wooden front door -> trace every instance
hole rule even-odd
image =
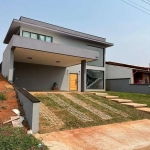
[[[78,89],[78,74],[70,74],[70,80],[69,78],[70,82],[70,90],[73,91],[77,91]]]

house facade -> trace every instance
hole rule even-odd
[[[106,42],[106,39],[99,37],[79,32],[61,27],[46,23],[23,17],[18,20],[14,19],[11,24],[4,41],[5,44],[8,44],[3,54],[2,69],[2,74],[10,81],[15,83],[19,86],[24,88],[30,91],[41,91],[52,90],[54,83],[58,83],[58,89],[68,91],[81,91],[83,92],[87,90],[105,90],[105,55],[107,47],[113,46],[113,44]]]
[[[148,67],[144,67],[131,65],[114,62],[106,62],[106,89],[112,91],[128,92],[141,93],[150,94],[150,68]]]

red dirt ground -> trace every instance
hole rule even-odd
[[[17,96],[15,90],[13,89],[9,89],[4,86],[6,85],[10,85],[4,77],[0,74],[0,93],[4,93],[5,97],[6,95],[6,100],[0,100],[0,121],[3,122],[9,120],[11,116],[16,116],[16,115],[13,111],[12,113],[12,109],[18,108],[17,109],[21,108],[20,107],[20,103],[19,105],[17,98],[15,97]]]

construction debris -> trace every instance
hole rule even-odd
[[[28,129],[27,134],[33,134],[32,130],[29,130]]]
[[[10,120],[14,120],[12,122],[13,127],[23,127],[22,121],[24,120],[24,117],[22,116],[19,117],[19,119],[15,119],[19,116],[14,116],[10,118],[12,119]]]
[[[20,116],[20,111],[18,109],[14,109],[12,110],[16,115]]]
[[[8,120],[8,121],[2,123],[5,124],[15,120],[21,118],[18,116],[16,116],[16,118]]]

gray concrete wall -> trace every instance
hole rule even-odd
[[[14,64],[15,72],[14,82],[21,87],[25,88],[28,90],[51,90],[54,83],[55,82],[57,82],[60,90],[68,90],[68,86],[66,82],[65,83],[67,77],[67,73],[66,68],[62,67],[51,66],[32,64],[15,62]]]
[[[102,46],[101,44],[94,44],[96,43],[89,41],[88,43],[87,40],[81,39],[65,35],[53,32],[49,32],[34,28],[30,27],[26,28],[28,27],[21,27],[20,30],[20,34],[22,37],[22,32],[23,30],[26,31],[32,32],[40,34],[49,36],[53,37],[53,43],[55,43],[63,45],[76,47],[80,48],[87,49],[87,45],[99,46],[103,47]]]
[[[123,78],[132,78],[132,68],[123,67],[119,66],[111,65],[106,64],[106,79],[116,79],[120,78],[118,79]]]
[[[51,43],[49,42],[45,42],[40,40],[30,39],[32,38],[27,38],[15,35],[14,34],[12,38],[13,40],[13,46],[16,47],[26,48],[32,50],[32,49],[34,50],[47,52],[59,54],[73,56],[83,58],[88,58],[92,60],[97,60],[99,57],[99,53],[96,51],[89,50],[75,47],[71,46],[62,45],[58,44]]]
[[[59,90],[63,90],[68,91],[69,89],[69,77],[70,73],[74,73],[78,74],[78,91],[82,90],[81,89],[81,65],[77,65],[65,68],[64,67],[60,67],[41,65],[25,63],[15,62],[14,65],[15,69],[14,82],[21,87],[25,88],[28,90],[51,90],[54,82],[57,82],[58,84]],[[87,65],[87,69],[98,70],[99,70],[106,71],[101,69],[103,69],[103,68],[88,66]]]
[[[69,29],[62,27],[61,27],[54,25],[46,23],[39,21],[38,21],[31,19],[23,17],[21,17],[20,20],[24,22],[29,23],[43,27],[51,29],[55,31],[59,31],[59,32],[74,36],[81,37],[88,39],[92,39],[97,41],[101,41],[105,42],[107,40],[104,38],[95,36],[80,32]]]
[[[96,43],[89,41],[91,42],[87,42],[87,41],[72,37],[70,37],[63,35],[52,32],[48,32],[34,29],[30,28],[27,28],[21,27],[21,35],[22,37],[22,32],[23,30],[31,32],[35,32],[36,33],[45,35],[50,36],[54,37],[53,38],[53,43],[60,44],[66,46],[71,46],[84,49],[86,50],[90,50],[95,51],[99,53],[99,57],[98,62],[97,60],[95,64],[95,61],[88,65],[101,66],[101,67],[103,66],[104,58],[103,59],[104,51],[103,46],[100,44],[94,44]],[[97,48],[97,47],[101,47],[102,48]],[[92,46],[87,46],[90,45]],[[94,46],[96,47],[91,47]]]
[[[130,84],[130,79],[128,78],[124,78],[126,79],[110,79],[106,80],[106,90],[109,91],[125,92],[138,93],[146,94],[150,94],[150,85],[142,84]]]
[[[34,102],[31,99],[35,99],[35,98],[26,91],[25,90],[22,92],[16,88],[15,89],[18,95],[18,97],[23,107],[26,117],[27,120],[31,130],[32,130],[33,133],[38,133],[39,129],[39,113],[40,101]],[[29,96],[30,97],[25,96],[27,95],[26,94]],[[28,97],[32,98],[30,99],[28,99],[30,98]]]
[[[3,53],[3,58],[2,69],[2,73],[4,77],[8,77],[9,71],[9,69],[13,69],[14,56],[14,52],[11,48],[13,43],[13,39],[11,39],[9,44],[7,46],[4,52]]]

